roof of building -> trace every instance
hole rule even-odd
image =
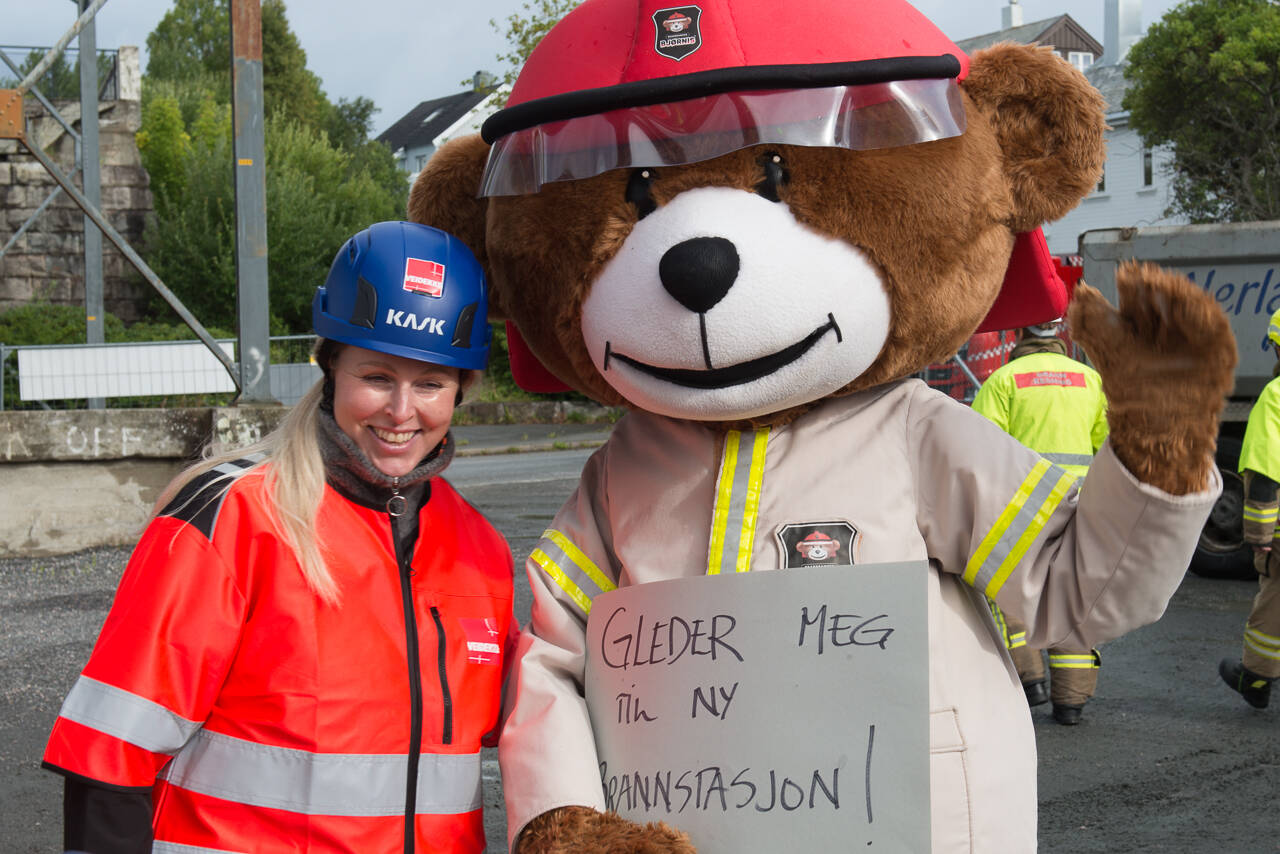
[[[1122,63],[1101,65],[1096,63],[1085,69],[1084,74],[1089,81],[1102,95],[1107,105],[1107,109],[1109,113],[1122,111],[1122,100],[1129,86],[1129,82],[1125,76],[1125,69],[1128,63]]]
[[[993,32],[958,41],[955,44],[970,55],[977,50],[988,47],[1001,42],[1011,41],[1020,44],[1029,44],[1033,42],[1063,16],[1027,23],[1019,26]]]
[[[1001,42],[1013,42],[1019,44],[1028,44],[1039,41],[1049,31],[1060,25],[1072,32],[1096,49],[1097,54],[1102,52],[1102,46],[1067,13],[1049,18],[1027,23],[1014,27],[976,36],[956,42],[957,46],[970,55],[976,51]]]
[[[488,91],[466,91],[449,96],[421,102],[379,135],[377,139],[388,144],[392,151],[403,148],[407,149],[429,145],[441,132],[445,131],[488,96]]]

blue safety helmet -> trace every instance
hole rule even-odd
[[[462,369],[481,370],[487,362],[491,332],[487,319],[487,289],[483,273],[474,255],[460,240],[438,229],[412,222],[391,221],[376,223],[352,236],[337,253],[323,286],[318,288],[313,301],[313,328],[320,337],[393,355]]]

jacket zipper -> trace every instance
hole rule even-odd
[[[442,744],[452,744],[452,703],[446,667],[447,655],[446,636],[441,616],[437,607],[433,605],[430,611],[436,626],[438,643],[438,668],[442,695],[443,717]]]
[[[399,494],[397,477],[393,481],[393,494],[387,503],[391,536],[399,570],[406,635],[406,648],[411,704],[411,719],[407,760],[405,817],[404,824],[404,854],[415,854],[415,839],[416,791],[421,748],[421,735],[423,706],[417,623],[414,611],[411,583],[412,569],[412,555],[403,555],[395,521],[405,512],[405,499]]]

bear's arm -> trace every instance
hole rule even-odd
[[[1069,646],[1085,649],[1157,619],[1182,578],[1204,522],[1220,490],[1217,475],[1207,490],[1177,497],[1136,480],[1116,458],[1107,441],[1100,449],[1084,482],[1078,482],[1014,440],[984,418],[940,394],[921,388],[913,398],[908,428],[908,452],[917,497],[918,519],[931,559],[1028,625],[1027,644],[1034,647]]]
[[[521,635],[513,671],[508,709],[499,747],[510,844],[530,820],[545,812],[563,806],[579,805],[605,810],[593,734],[583,693],[587,616],[590,599],[617,583],[608,537],[597,515],[606,512],[604,475],[607,446],[589,458],[576,491],[564,505],[525,564],[534,598],[531,622]]]

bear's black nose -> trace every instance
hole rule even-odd
[[[669,248],[660,260],[659,275],[665,289],[679,302],[691,311],[698,313],[706,312],[721,300],[733,285],[739,270],[739,257],[733,242],[721,237],[700,237],[687,240]]]

